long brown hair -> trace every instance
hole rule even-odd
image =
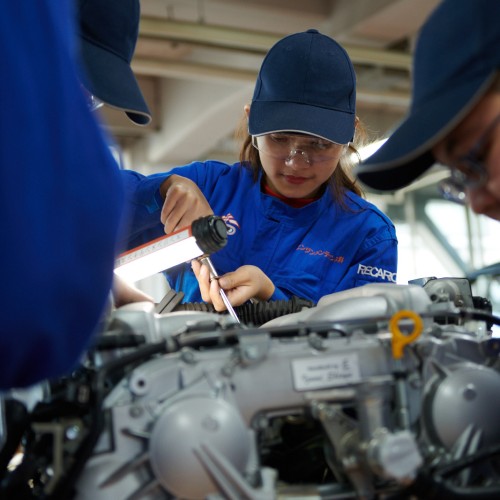
[[[363,125],[358,121],[353,143],[350,143],[346,153],[341,158],[337,167],[332,175],[325,184],[329,188],[334,201],[346,209],[345,198],[346,191],[350,191],[362,197],[364,193],[357,183],[356,179],[352,177],[349,173],[359,157],[357,149],[363,145],[366,140],[366,131]],[[241,122],[236,132],[237,138],[242,141],[239,156],[240,163],[247,166],[252,170],[254,183],[258,180],[259,172],[263,169],[258,150],[252,146],[251,136],[248,132],[246,115]]]

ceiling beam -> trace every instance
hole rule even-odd
[[[139,57],[135,57],[132,62],[132,68],[135,74],[141,75],[154,76],[164,78],[175,78],[193,80],[228,82],[234,81],[239,82],[248,82],[255,81],[257,75],[257,71],[218,66],[199,63],[176,61],[167,61],[149,58]]]
[[[264,55],[282,36],[273,34],[194,23],[174,21],[149,17],[142,17],[140,25],[140,36],[144,38],[153,38],[191,44],[235,50],[251,53],[259,53]],[[363,64],[410,71],[412,60],[411,54],[395,51],[344,45],[345,48],[354,64]]]
[[[246,70],[201,64],[175,61],[161,61],[139,57],[132,60],[132,68],[137,75],[157,76],[155,77],[181,79],[191,81],[201,81],[227,84],[233,82],[254,83],[257,76],[257,72],[252,70]],[[358,104],[383,105],[389,105],[396,108],[407,109],[410,101],[410,96],[409,92],[390,90],[376,90],[367,88],[358,84],[357,95],[357,100]]]

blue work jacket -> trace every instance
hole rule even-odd
[[[164,174],[156,174],[146,177],[132,171],[123,171],[127,196],[132,212],[129,237],[125,247],[129,249],[165,234],[159,218],[163,202],[158,188],[168,175],[177,174],[193,180],[205,195],[215,214],[223,217],[228,228],[228,243],[224,248],[212,255],[211,259],[220,276],[243,265],[256,265],[269,276],[276,288],[271,300],[285,300],[294,295],[316,302],[324,295],[373,282],[395,282],[397,267],[397,241],[394,225],[379,209],[354,193],[348,192],[345,198],[347,210],[334,201],[328,190],[317,200],[301,208],[294,208],[277,198],[261,192],[260,180],[254,183],[250,169],[239,164],[231,165],[215,161],[206,161],[175,168]],[[184,302],[201,302],[201,296],[196,278],[188,265],[181,265],[166,272],[170,287],[185,292]]]

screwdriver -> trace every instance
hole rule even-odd
[[[241,323],[225,292],[222,288],[219,287],[220,295],[229,313],[237,323]],[[218,279],[218,274],[209,256],[200,257],[199,261],[203,264],[205,264],[209,269],[211,279]]]

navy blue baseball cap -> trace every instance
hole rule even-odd
[[[248,128],[251,135],[259,135],[275,132],[296,132],[315,135],[340,144],[346,144],[353,139],[355,126],[356,77],[352,63],[345,49],[334,40],[314,29],[290,35],[277,42],[269,51],[264,59],[259,72],[250,109]]]
[[[77,10],[79,18],[80,38],[80,49],[86,75],[85,86],[92,94],[111,107],[123,110],[132,121],[140,125],[148,125],[151,120],[151,114],[130,65],[135,49],[139,30],[140,12],[140,5],[139,0],[79,0]]]
[[[457,126],[490,87],[500,67],[500,0],[444,0],[434,11],[424,24],[418,37],[414,56],[412,101],[409,113],[381,148],[357,167],[356,173],[360,181],[368,187],[382,191],[399,189],[408,185],[421,175],[435,163],[431,148]]]

